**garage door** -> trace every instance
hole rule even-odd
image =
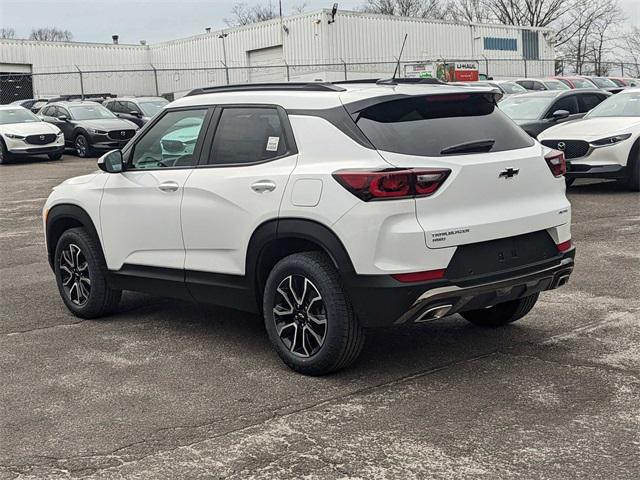
[[[7,104],[17,100],[33,98],[33,79],[31,73],[31,65],[27,64],[14,64],[0,63],[0,104]]]
[[[249,70],[249,81],[254,83],[263,82],[280,82],[286,80],[286,71],[284,65],[282,44],[277,46],[248,51],[248,63],[250,67],[263,66],[271,66],[275,65],[280,67],[270,68],[253,68]]]

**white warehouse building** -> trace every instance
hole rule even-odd
[[[226,29],[151,45],[134,45],[73,42],[48,42],[0,39],[0,98],[4,104],[13,97],[20,98],[42,95],[113,93],[119,95],[180,95],[193,88],[228,83],[322,80],[326,81],[391,76],[405,35],[407,39],[399,75],[436,63],[474,62],[480,72],[495,77],[548,76],[554,73],[554,32],[548,29],[469,23],[465,24],[355,12],[321,10],[245,26]]]

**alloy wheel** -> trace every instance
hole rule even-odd
[[[65,293],[71,302],[79,306],[85,305],[89,299],[91,288],[91,282],[89,274],[89,265],[81,249],[76,244],[70,243],[62,251],[60,256],[59,265],[62,285]]]
[[[273,314],[277,334],[284,345],[292,354],[305,358],[311,357],[319,351],[325,340],[327,333],[327,313],[326,306],[316,286],[307,278],[301,275],[290,275],[281,281],[276,290],[276,299]]]
[[[87,154],[88,150],[88,146],[86,138],[81,135],[76,138],[75,142],[75,146],[77,154],[81,157],[85,157]]]

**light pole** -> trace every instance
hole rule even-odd
[[[227,64],[227,60],[226,49],[225,39],[228,35],[227,33],[223,32],[217,37],[221,39],[222,39],[223,55],[223,62],[222,62],[225,68],[225,70],[226,82],[228,86],[230,84],[229,77],[229,72]]]

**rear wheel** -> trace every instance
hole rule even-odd
[[[75,315],[81,318],[97,318],[110,314],[117,306],[121,297],[121,291],[112,289],[108,286],[106,277],[107,269],[100,247],[83,228],[73,228],[64,232],[60,238],[56,247],[54,261],[56,280],[60,294],[67,308]]]
[[[82,158],[90,157],[91,153],[91,150],[89,142],[87,138],[84,134],[78,134],[75,138],[74,143],[74,147],[78,156]]]
[[[531,311],[537,301],[539,294],[535,294],[530,296],[496,305],[488,308],[468,311],[460,313],[465,319],[477,326],[493,328],[502,326],[516,321],[522,318]]]
[[[339,274],[329,259],[321,252],[306,252],[291,255],[278,262],[269,275],[265,287],[263,305],[265,326],[272,345],[286,365],[297,372],[309,375],[324,375],[346,367],[356,360],[364,344],[364,332],[354,315],[350,301],[344,291]]]

